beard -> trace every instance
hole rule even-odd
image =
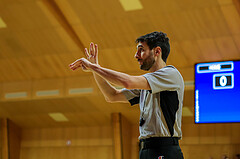
[[[147,71],[152,67],[155,62],[155,60],[153,56],[152,57],[152,53],[148,58],[145,59],[140,67],[141,70],[143,70]]]

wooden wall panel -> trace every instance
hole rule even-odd
[[[131,125],[129,121],[123,116],[122,117],[122,135],[123,151],[123,159],[130,159],[131,157],[131,137],[132,139],[131,135],[132,135],[131,129]]]
[[[180,140],[180,144],[182,145],[187,144],[199,144],[199,127],[198,125],[190,124],[183,124],[182,126],[183,140]]]
[[[9,131],[9,159],[20,159],[20,151],[21,135],[21,128],[20,128],[14,123],[13,123],[10,119],[8,123]]]
[[[64,95],[64,79],[43,79],[45,80],[41,80],[33,81],[33,87],[32,85],[33,93],[33,98],[46,98],[46,96],[37,96],[37,91],[47,91],[58,90],[59,92],[59,94],[57,95],[48,95],[48,97],[55,97],[53,98],[58,97],[63,97]]]
[[[201,51],[202,56],[204,57],[205,61],[221,61],[222,59],[222,57],[214,39],[208,38],[210,39],[205,39],[197,40],[197,42]]]
[[[0,140],[1,144],[0,148],[1,153],[0,154],[0,159],[19,159],[20,157],[20,151],[21,133],[21,129],[14,123],[10,120],[6,118],[0,120],[0,126],[1,131],[0,135]]]
[[[71,142],[71,146],[99,146],[103,145],[108,146],[112,146],[111,136],[111,127],[79,127],[61,128],[57,128],[27,129],[23,129],[22,136],[22,142],[21,144],[22,148],[27,147],[66,147],[66,143],[69,139]]]
[[[12,100],[17,101],[33,99],[40,99],[53,98],[70,97],[86,95],[87,96],[92,95],[96,95],[100,94],[100,92],[97,87],[95,83],[94,79],[92,75],[88,74],[89,75],[75,77],[67,78],[42,79],[30,81],[22,81],[12,82],[0,83],[0,99],[1,101]],[[53,90],[58,90],[59,94],[57,95],[36,96],[38,91],[51,91]],[[27,94],[23,97],[5,98],[6,93],[22,93],[22,92]],[[70,94],[68,89],[83,89],[81,93]]]
[[[98,90],[98,89],[95,83],[94,79],[92,75],[88,74],[89,75],[84,76],[68,78],[65,79],[65,93],[67,97],[86,95],[87,96],[92,95],[96,95],[97,93],[101,93]],[[73,94],[69,94],[69,89],[80,89],[78,88],[85,89],[92,89],[92,92],[84,92],[81,94],[82,93]]]
[[[231,142],[231,125],[229,124],[217,124],[216,123],[215,128],[216,144],[230,144]]]
[[[114,158],[117,159],[129,159],[131,156],[131,149],[132,145],[131,142],[132,136],[131,129],[131,125],[127,119],[120,113],[112,113],[112,127],[114,147]]]
[[[3,85],[4,84],[0,83],[0,100],[3,100],[4,96],[3,91]]]
[[[64,159],[68,158],[75,159],[84,158],[89,159],[93,159],[97,158],[102,159],[113,159],[112,144],[112,138],[111,127],[81,127],[59,128],[53,128],[31,129],[23,129],[22,133],[21,154],[21,159]]]
[[[184,138],[180,141],[181,147],[183,151],[185,159],[189,159],[196,158],[194,159],[209,158],[211,157],[216,158],[221,158],[222,155],[226,154],[228,157],[233,158],[235,154],[239,153],[240,152],[239,145],[240,147],[239,130],[240,126],[236,123],[230,124],[196,124],[186,123],[182,125],[183,137]]]
[[[195,66],[194,65],[195,63],[206,60],[201,54],[200,48],[199,47],[196,42],[197,41],[184,41],[180,42],[180,44],[182,47],[183,52],[185,57],[186,57],[188,62],[188,66]],[[192,68],[194,67],[190,67]]]
[[[240,125],[236,123],[232,124],[195,124],[185,120],[182,126],[183,136],[182,140],[180,140],[180,145],[182,149],[185,159],[207,159],[211,157],[215,159],[221,158],[225,153],[228,157],[233,158],[238,153],[240,153],[240,146],[239,131]],[[132,159],[138,159],[138,144],[137,146],[138,141],[137,139],[139,135],[138,129],[138,125],[132,125],[132,144],[131,153]]]
[[[59,128],[26,129],[23,129],[22,135],[21,152],[21,159],[63,159],[67,158],[78,159],[78,158],[93,159],[97,158],[102,159],[114,159],[113,152],[112,127],[108,126],[103,127],[81,127]],[[189,122],[183,124],[183,138],[180,143],[185,159],[207,159],[211,157],[216,158],[221,158],[221,156],[225,154],[232,158],[236,154],[240,152],[240,145],[239,132],[240,124],[210,124],[202,125],[204,124],[197,125]],[[129,147],[131,155],[130,159],[138,159],[139,148],[138,147],[138,138],[139,134],[138,129],[138,125],[131,125],[131,146]],[[70,145],[65,145],[68,140],[72,141]],[[126,126],[123,131],[128,132]]]
[[[112,156],[112,147],[106,146],[96,146],[92,147],[67,147],[69,148],[63,147],[44,147],[40,149],[41,148],[22,148],[21,155],[21,159],[68,159],[66,158],[73,159],[97,159],[95,158],[102,159],[113,159]]]
[[[171,58],[172,65],[176,65],[176,67],[186,67],[188,64],[187,57],[183,54],[183,50],[180,43],[178,42],[172,42],[171,45],[171,51],[169,57],[170,60]],[[167,61],[168,63],[169,65],[169,61]]]
[[[123,159],[123,148],[122,139],[122,135],[121,114],[119,113],[113,113],[112,116],[112,126],[113,138],[114,148],[113,146],[114,158],[117,159]]]
[[[222,155],[226,154],[228,157],[233,158],[232,156],[234,155],[232,151],[232,146],[230,145],[207,145],[201,144],[203,145],[185,145],[181,146],[185,159],[209,159],[211,157],[215,159],[220,159]]]
[[[237,46],[239,55],[240,57],[240,35],[237,35],[233,37],[235,45]],[[239,58],[238,57],[238,59],[239,59]]]
[[[1,148],[2,154],[2,159],[9,159],[9,147],[8,132],[8,121],[5,117],[4,119],[1,119],[1,130],[2,134],[1,138],[2,150]]]
[[[4,119],[0,118],[0,159],[4,159],[2,158],[3,152],[2,154],[3,146],[3,125],[2,127],[3,123],[2,124],[3,120]]]
[[[239,136],[240,132],[240,123],[233,123],[235,124],[231,124],[231,143],[236,144],[240,144],[240,134]],[[240,150],[239,151],[240,153]]]
[[[235,44],[235,43],[232,37],[228,36],[230,37],[224,37],[216,38],[216,40],[215,40],[217,45],[219,49],[219,53],[221,54],[223,58],[220,60],[229,60],[236,59],[240,57],[239,54],[237,47]],[[231,54],[227,54],[227,52],[231,52]]]
[[[138,141],[139,133],[139,125],[132,125],[131,128],[131,133],[132,131],[131,136],[132,136],[131,141],[131,159],[138,159],[139,157],[139,139]]]
[[[14,100],[24,100],[29,99],[31,98],[32,94],[31,95],[32,82],[28,81],[19,81],[17,82],[12,82],[6,83],[2,83],[2,97],[0,99],[4,101],[7,100],[13,100],[13,99],[10,98],[8,99],[5,98],[5,94],[7,93],[11,93],[26,92],[27,94],[27,96],[23,98],[14,98]]]
[[[68,34],[73,40],[77,45],[78,47],[82,49],[84,48],[83,44],[80,39],[77,35],[73,28],[70,24],[68,20],[64,14],[63,13],[61,9],[58,4],[54,1],[49,1],[41,0],[43,1],[39,1],[43,3],[44,4],[40,6],[42,7],[46,7],[50,12],[57,20],[61,26],[62,27],[63,27]],[[66,2],[65,6],[67,4]]]
[[[238,12],[235,6],[233,5],[222,5],[221,8],[223,15],[226,21],[228,26],[228,30],[233,34],[239,34],[240,32],[239,27],[240,29],[240,17]]]
[[[215,125],[213,124],[201,124],[203,125],[199,125],[199,134],[200,132],[199,143],[202,144],[215,144]]]
[[[23,129],[22,133],[21,154],[21,159],[26,159],[30,158],[33,159],[52,158],[50,159],[80,158],[84,157],[87,159],[92,159],[96,158],[103,159],[113,159],[113,150],[112,127],[107,126],[102,127],[81,127],[59,128]],[[123,145],[123,155],[126,159],[130,159],[132,149],[131,138],[131,126],[129,122],[124,118],[120,119],[122,124],[119,130],[123,133],[118,132],[123,136],[120,139]],[[136,143],[135,145],[135,151],[136,153]],[[134,139],[137,141],[137,138]]]

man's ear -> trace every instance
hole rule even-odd
[[[157,56],[161,55],[162,52],[161,47],[157,46],[155,49],[155,53],[154,51],[155,56]]]

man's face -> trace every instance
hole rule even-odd
[[[153,65],[155,62],[153,50],[150,50],[148,46],[145,42],[139,42],[137,46],[137,51],[135,55],[135,58],[139,61],[140,67],[140,69],[148,71]]]

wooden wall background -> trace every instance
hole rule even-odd
[[[99,45],[99,61],[102,66],[133,75],[143,74],[134,56],[136,46],[134,42],[135,38],[149,32],[162,30],[167,33],[171,40],[171,52],[168,62],[178,68],[188,83],[194,83],[194,64],[200,62],[231,60],[240,59],[240,0],[155,0],[141,1],[143,8],[139,10],[126,11],[118,0],[104,0],[104,2],[96,0],[0,0],[0,18],[6,25],[0,27],[0,118],[9,119],[22,129],[20,159],[48,159],[83,158],[90,159],[94,158],[107,159],[113,159],[113,146],[111,120],[111,113],[119,112],[127,118],[131,126],[131,147],[129,152],[132,159],[136,159],[138,155],[138,148],[137,144],[139,111],[137,107],[130,107],[124,104],[110,104],[106,102],[94,83],[91,75],[80,71],[70,71],[68,67],[70,63],[84,55],[83,50],[92,40]],[[232,158],[235,153],[240,152],[240,124],[221,124],[193,125],[194,93],[192,84],[185,93],[184,109],[191,113],[183,115],[183,138],[181,144],[186,159],[207,159],[211,156],[215,158],[220,158],[222,154],[226,154]],[[61,113],[70,120],[67,122],[56,122],[48,114],[48,113]],[[36,92],[58,90],[59,94],[52,96],[38,96]],[[70,94],[69,89],[91,89],[89,93]],[[24,97],[14,98],[6,98],[23,92]],[[123,135],[128,135],[128,129],[124,129]],[[71,140],[71,146],[66,145],[67,140]]]
[[[20,159],[65,159],[69,158],[74,159],[82,159],[80,158],[91,159],[99,158],[106,159],[113,159],[113,144],[112,140],[111,127],[76,127],[72,128],[54,128],[32,129],[24,129],[22,132],[22,139]],[[67,141],[71,141],[71,145],[67,145]]]
[[[22,137],[20,159],[64,159],[68,158],[75,159],[96,159],[94,158],[103,159],[113,159],[113,151],[112,130],[111,126],[106,126],[100,127],[97,126],[93,127],[80,127],[62,128],[22,129]],[[209,159],[211,156],[214,159],[219,159],[225,154],[231,158],[234,158],[235,154],[240,153],[240,138],[239,134],[240,130],[240,124],[217,124],[197,125],[184,121],[183,126],[183,139],[180,143],[184,154],[185,159]],[[138,125],[131,125],[131,144],[130,153],[131,159],[138,159]],[[67,146],[66,142],[71,139],[71,145]],[[123,130],[127,132],[128,130]]]
[[[1,125],[0,127],[0,159],[2,159],[2,155],[3,145],[3,132],[2,127]],[[0,122],[2,126],[2,121],[2,120],[0,117]]]
[[[187,159],[208,159],[213,156],[213,159],[220,159],[222,155],[226,154],[229,157],[233,159],[235,155],[236,154],[240,152],[240,139],[239,135],[240,129],[240,124],[238,123],[224,124],[195,124],[193,123],[193,119],[189,118],[191,119],[184,118],[182,127],[183,133],[183,139],[180,143],[185,157]]]

